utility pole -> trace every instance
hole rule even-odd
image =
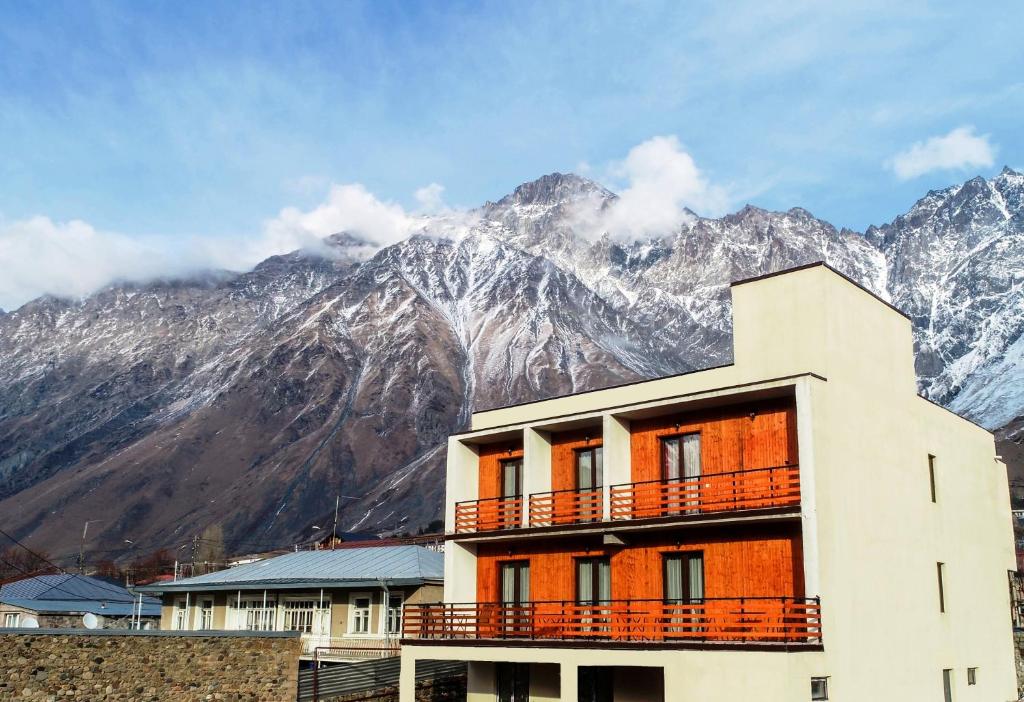
[[[84,524],[81,540],[79,558],[79,570],[80,574],[84,575],[84,569],[85,561],[84,557],[85,543],[88,527],[90,523],[104,521],[101,519],[95,519],[91,520],[86,520]]]
[[[196,563],[199,540],[200,537],[197,533],[193,538],[192,543],[191,566],[191,571],[189,577],[195,577],[196,573]]]
[[[332,533],[331,550],[335,550],[335,544],[337,540],[337,531],[338,517],[340,501],[340,495],[336,497],[336,505]]]

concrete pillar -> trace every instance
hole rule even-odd
[[[567,663],[563,662],[561,665],[560,693],[562,702],[578,702],[578,666],[574,663]]]
[[[524,430],[524,463],[523,486],[524,497],[523,518],[523,526],[529,526],[529,495],[536,493],[547,492],[551,491],[551,448],[550,433],[528,428]]]
[[[812,399],[814,395],[812,384],[813,379],[803,378],[797,382],[795,390],[796,398],[797,430],[801,500],[802,546],[804,566],[804,591],[807,597],[820,596],[820,588],[818,527],[818,520],[816,504],[816,483],[813,433],[814,429]]]
[[[460,501],[479,499],[479,453],[476,446],[467,444],[455,437],[450,437],[448,444],[446,474],[445,527],[447,532],[452,533],[455,529],[455,504]]]
[[[415,702],[415,687],[416,659],[412,652],[411,647],[403,647],[401,654],[401,661],[399,687],[399,702]]]
[[[607,413],[603,418],[603,457],[604,471],[603,506],[605,518],[611,519],[610,504],[610,486],[632,482],[631,465],[631,446],[630,421]]]
[[[476,661],[468,662],[467,678],[467,702],[493,702],[496,695],[495,667],[493,663]]]
[[[477,578],[476,549],[475,545],[469,544],[461,544],[455,541],[448,541],[445,545],[444,557],[445,565],[444,590],[444,601],[450,603],[476,602],[476,582]]]

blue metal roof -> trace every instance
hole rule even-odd
[[[158,592],[265,587],[347,587],[373,584],[382,580],[389,585],[411,585],[443,581],[443,554],[418,546],[369,547],[297,552],[196,577],[144,586],[138,589],[147,592]]]
[[[52,574],[27,578],[0,586],[0,603],[43,613],[90,613],[109,616],[131,616],[133,604],[137,604],[137,597],[121,585],[110,581],[76,574]],[[160,601],[151,597],[143,597],[142,616],[160,616]]]

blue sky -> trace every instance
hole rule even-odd
[[[1024,3],[578,2],[409,2],[0,3],[0,264],[6,232],[43,217],[57,236],[73,221],[128,242],[232,240],[262,232],[284,207],[307,211],[325,201],[330,184],[360,184],[378,200],[413,210],[416,189],[437,182],[450,206],[475,206],[546,172],[580,170],[607,183],[633,148],[658,136],[672,137],[732,210],[747,202],[777,210],[799,205],[836,225],[860,229],[902,213],[927,190],[1024,163],[1024,54],[1020,40]],[[0,306],[11,306],[33,286],[0,288]],[[960,130],[959,142],[928,142]]]

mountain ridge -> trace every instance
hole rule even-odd
[[[470,411],[722,364],[731,359],[730,281],[822,260],[908,314],[914,323],[920,389],[926,397],[1004,431],[1004,446],[1020,446],[1021,432],[1014,422],[1024,415],[1024,177],[1007,167],[998,175],[927,193],[904,214],[863,234],[836,227],[798,206],[778,213],[748,205],[721,218],[688,217],[676,228],[641,240],[582,235],[579,214],[599,211],[618,196],[576,174],[549,173],[478,209],[465,222],[426,217],[419,234],[375,251],[353,233],[337,233],[315,249],[270,257],[247,272],[187,280],[111,285],[79,301],[42,297],[0,317],[0,527],[59,557],[74,551],[74,534],[51,525],[83,522],[116,502],[121,511],[96,527],[93,546],[127,558],[126,537],[145,549],[177,545],[212,522],[223,525],[231,548],[242,550],[297,541],[333,514],[334,495],[345,495],[339,529],[391,532],[421,528],[441,512],[445,437],[467,426]]]

